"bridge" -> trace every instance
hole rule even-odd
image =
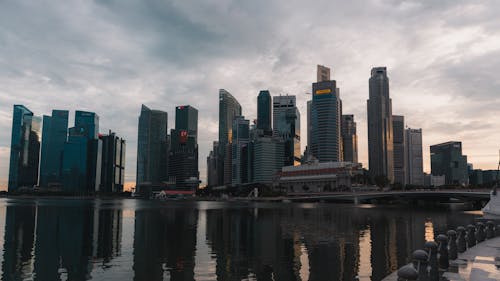
[[[273,202],[279,201],[292,202],[326,202],[349,203],[360,204],[393,201],[423,201],[441,203],[464,203],[468,202],[475,203],[486,203],[490,197],[490,190],[475,191],[453,190],[441,190],[435,191],[423,190],[421,191],[403,191],[353,192],[325,193],[297,194],[277,197],[261,198],[251,198],[255,200]]]

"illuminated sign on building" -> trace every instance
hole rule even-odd
[[[181,144],[185,144],[187,143],[188,133],[186,130],[181,130],[180,133],[180,142]]]
[[[318,95],[324,94],[328,94],[332,92],[332,90],[330,89],[319,89],[321,90],[316,90],[315,94]]]

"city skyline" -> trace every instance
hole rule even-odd
[[[343,112],[354,114],[357,123],[359,159],[367,168],[367,139],[366,106],[369,72],[374,66],[387,66],[391,81],[390,88],[394,115],[404,115],[408,127],[423,129],[424,171],[430,172],[430,145],[451,141],[462,141],[464,153],[475,168],[493,169],[497,166],[499,126],[494,120],[500,106],[495,72],[500,65],[498,58],[500,33],[492,13],[496,8],[471,2],[455,3],[400,5],[355,2],[331,11],[339,14],[335,23],[319,18],[313,26],[301,23],[302,16],[320,15],[336,3],[306,6],[270,4],[255,22],[256,11],[245,4],[231,8],[222,4],[217,9],[202,5],[193,8],[187,3],[157,9],[161,18],[151,18],[148,5],[81,3],[82,9],[75,13],[64,13],[72,8],[70,3],[2,3],[0,11],[0,23],[6,28],[0,32],[0,62],[1,66],[0,79],[0,188],[5,190],[7,185],[13,104],[23,104],[38,116],[49,115],[52,109],[95,111],[100,117],[101,133],[111,129],[127,140],[126,183],[135,182],[137,135],[137,117],[142,103],[173,116],[176,105],[189,104],[199,109],[199,151],[200,177],[205,183],[206,171],[206,158],[218,133],[218,89],[227,89],[242,105],[242,113],[249,121],[257,117],[256,98],[260,90],[269,89],[272,95],[287,94],[297,96],[297,106],[302,114],[301,152],[307,143],[306,104],[311,83],[316,80],[316,64],[331,66],[333,76],[342,89]],[[363,26],[360,18],[370,15],[372,24]],[[163,26],[179,26],[190,32],[181,33],[173,28],[159,28]],[[175,45],[167,39],[180,34]],[[301,15],[289,13],[288,9],[304,11]],[[222,26],[218,18],[235,23]],[[344,38],[341,43],[324,34]],[[168,129],[174,128],[173,118],[169,118]],[[134,16],[130,23],[124,20],[126,15]],[[51,29],[51,36],[45,36],[44,29]],[[363,28],[369,28],[366,33],[357,32]],[[227,12],[222,17],[218,9]],[[206,15],[207,8],[214,15]],[[131,40],[136,36],[145,40]],[[70,115],[69,125],[75,121]]]

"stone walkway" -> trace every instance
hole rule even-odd
[[[453,261],[450,261],[450,268],[443,275],[448,281],[496,281],[500,280],[500,236],[486,241],[485,241],[469,249],[465,252],[459,255],[457,260]],[[393,272],[392,274],[383,279],[383,281],[397,281],[397,272]]]

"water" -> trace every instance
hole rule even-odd
[[[0,199],[0,235],[2,280],[207,280],[354,280],[357,275],[360,280],[379,280],[406,263],[412,251],[423,246],[423,242],[450,228],[471,223],[480,215],[476,212],[450,211],[440,209],[426,210],[419,208],[340,205],[336,204],[286,204],[199,202],[153,202],[129,199],[117,200],[29,199]]]

